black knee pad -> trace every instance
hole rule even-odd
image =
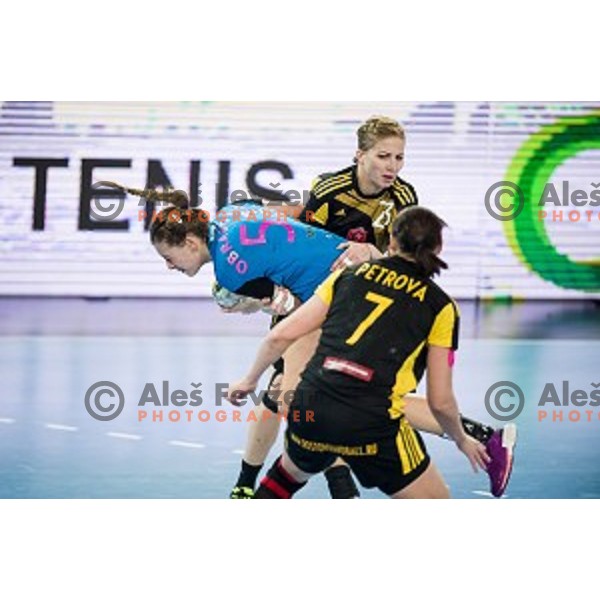
[[[270,390],[272,386],[275,379],[282,374],[282,371],[275,370],[272,375],[267,387],[267,392],[263,395],[262,402],[266,408],[276,415],[279,411],[279,405],[277,401],[273,400],[270,394]]]
[[[274,373],[271,379],[271,382],[275,377],[275,376],[283,373],[284,369],[284,359],[280,357],[277,361],[272,364],[273,370],[274,368]]]
[[[325,476],[327,480],[330,494],[333,499],[352,499],[360,497],[360,493],[355,483],[350,470],[348,466],[344,465],[338,465],[340,466],[335,466],[325,471]]]
[[[271,398],[267,392],[263,396],[262,401],[263,405],[270,411],[276,415],[279,413],[279,407],[278,403]]]

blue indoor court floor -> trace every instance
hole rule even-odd
[[[246,423],[233,421],[232,407],[216,405],[215,387],[243,374],[268,326],[267,316],[222,315],[210,301],[154,300],[11,299],[0,299],[0,375],[3,390],[0,405],[0,498],[226,498],[236,477],[246,434]],[[485,391],[497,381],[513,381],[525,392],[525,407],[516,421],[520,429],[515,466],[507,498],[600,498],[600,406],[538,406],[545,387],[553,383],[562,403],[564,381],[568,381],[569,394],[578,389],[589,395],[600,386],[600,307],[592,302],[497,304],[462,302],[461,344],[455,374],[455,391],[463,413],[493,423],[484,406]],[[465,458],[449,442],[426,435],[425,442],[457,498],[487,498],[487,476],[473,474]],[[179,388],[188,394],[201,382],[202,407],[182,407],[180,422],[170,422],[164,406],[163,422],[138,421],[138,402],[147,383],[154,384],[158,394],[162,394],[162,381],[169,381],[169,392]],[[124,409],[116,419],[103,422],[90,417],[84,403],[87,389],[99,380],[118,383],[125,397]],[[298,497],[328,498],[323,477],[315,477]],[[363,498],[381,498],[380,492],[363,490]],[[225,421],[217,421],[217,410],[225,410]],[[539,411],[545,409],[549,416],[540,422]],[[192,410],[191,422],[186,422],[185,410]],[[202,409],[207,422],[200,422],[197,417]],[[149,404],[148,413],[159,408]]]

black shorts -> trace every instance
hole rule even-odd
[[[353,446],[309,440],[302,437],[297,432],[302,428],[296,427],[290,410],[285,441],[287,453],[297,467],[307,473],[318,473],[330,467],[337,457],[341,457],[350,467],[362,486],[366,488],[377,488],[385,494],[390,496],[402,490],[424,473],[430,463],[430,458],[420,435],[404,418],[400,419],[398,428],[396,433],[369,443]]]

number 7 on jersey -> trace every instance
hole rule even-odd
[[[387,309],[393,304],[394,300],[390,298],[369,291],[365,296],[365,300],[376,304],[376,306],[371,312],[358,326],[354,332],[346,341],[347,344],[352,346],[356,344],[364,334]]]

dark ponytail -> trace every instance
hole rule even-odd
[[[97,183],[93,187],[107,187],[119,190],[128,194],[143,198],[153,205],[157,203],[165,203],[170,205],[153,216],[150,228],[150,238],[152,244],[163,242],[170,246],[181,246],[185,241],[187,234],[191,233],[204,241],[208,241],[208,230],[209,214],[201,209],[189,208],[189,202],[188,195],[182,190],[167,190],[160,192],[154,189],[147,189],[129,188],[113,182],[102,181]]]
[[[431,277],[440,273],[442,269],[447,269],[449,265],[437,255],[442,246],[442,229],[448,225],[432,211],[423,207],[415,206],[402,210],[394,222],[393,227],[393,235],[401,252],[409,256],[414,260],[424,276]]]

